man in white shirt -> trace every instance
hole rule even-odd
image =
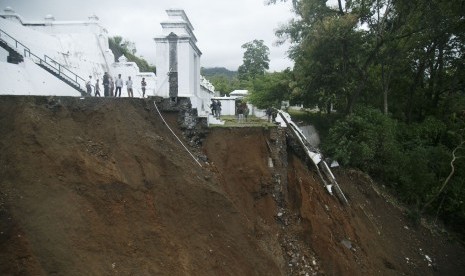
[[[121,92],[123,85],[123,80],[121,78],[121,74],[118,74],[118,77],[115,82],[115,86],[116,88],[115,93],[115,97],[120,97],[121,97]],[[118,90],[119,92],[119,96],[118,95]]]
[[[133,97],[133,89],[132,87],[133,83],[130,76],[129,76],[127,81],[126,82],[127,89],[128,95],[128,97]]]

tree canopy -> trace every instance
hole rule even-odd
[[[250,81],[248,87],[250,93],[248,97],[249,101],[259,108],[264,109],[270,107],[274,107],[279,108],[282,101],[290,99],[291,84],[290,83],[292,80],[292,73],[290,70],[286,70],[282,72],[265,73],[265,74]]]
[[[258,40],[256,39],[252,41],[244,44],[243,43],[242,47],[245,51],[243,57],[243,64],[239,66],[238,71],[238,78],[242,81],[256,78],[257,76],[261,76],[265,74],[266,70],[269,69],[269,48],[265,45],[263,40]]]
[[[338,0],[336,5],[330,7],[327,0],[291,0],[296,17],[276,32],[280,41],[291,41],[289,56],[295,63],[290,84],[290,98],[310,106],[318,105],[322,108],[332,105],[338,112],[347,115],[330,128],[328,139],[322,143],[327,153],[339,157],[344,165],[359,167],[389,185],[398,196],[418,210],[437,214],[445,220],[462,226],[461,231],[465,234],[465,152],[465,27],[465,4],[459,0],[413,0],[405,1],[383,0]],[[286,0],[268,0],[269,4]]]

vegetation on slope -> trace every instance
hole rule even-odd
[[[310,0],[292,1],[296,16],[291,22],[276,32],[281,41],[288,40],[293,43],[289,53],[295,64],[293,70],[288,79],[289,91],[282,97],[309,106],[317,106],[328,114],[332,106],[340,116],[339,120],[326,126],[329,138],[322,141],[326,154],[335,156],[345,165],[359,168],[368,172],[391,188],[404,202],[409,203],[414,214],[429,214],[443,220],[465,235],[465,113],[464,69],[465,30],[462,26],[465,6],[459,1],[440,0],[428,1],[394,1],[388,0],[368,1],[339,1],[337,6],[327,6],[326,1]],[[274,96],[273,89],[255,87],[254,94],[269,94],[269,98]],[[279,1],[271,0],[270,5]]]
[[[115,59],[115,63],[123,54],[128,60],[128,61],[135,62],[139,68],[141,72],[151,72],[156,73],[156,69],[155,66],[149,65],[147,61],[141,57],[138,57],[135,55],[137,51],[134,43],[127,40],[122,40],[124,39],[120,36],[109,37],[109,47],[114,55]]]

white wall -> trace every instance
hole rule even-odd
[[[221,115],[235,115],[235,103],[236,98],[234,97],[212,97],[212,99],[217,100],[219,100],[221,103]],[[210,106],[211,103],[210,102],[208,106]]]
[[[194,95],[194,88],[191,82],[191,74],[194,72],[191,72],[191,51],[189,43],[185,39],[184,41],[179,39],[177,48],[178,60],[177,58],[178,64],[178,97],[190,97]]]
[[[130,76],[133,82],[133,97],[142,97],[141,82],[144,77],[147,84],[145,96],[155,96],[156,83],[156,77],[154,73],[150,72],[140,72],[139,68],[135,62],[127,62],[121,61],[112,64],[112,72],[115,74],[112,77],[114,82],[117,78],[120,73],[123,81],[123,86],[121,96],[126,97],[128,96],[126,82]]]
[[[60,63],[83,79],[78,81],[83,88],[90,74],[94,80],[103,78],[104,72],[109,72],[115,81],[117,74],[121,74],[124,82],[131,76],[133,83],[134,96],[138,97],[142,95],[140,82],[145,76],[147,84],[146,95],[155,95],[157,81],[154,73],[140,71],[136,64],[132,62],[114,63],[114,57],[108,45],[108,33],[98,22],[94,17],[90,21],[72,22],[66,22],[44,21],[42,25],[22,25],[21,21],[4,19],[0,16],[0,28],[22,43],[31,50],[31,52],[42,58],[46,55]],[[33,75],[28,76],[23,74],[39,74],[42,78],[46,78],[43,73],[53,76],[38,66],[40,70],[26,71],[19,69],[23,80],[33,79],[37,77]],[[15,86],[10,85],[3,90],[13,94],[23,94],[25,90],[21,89],[13,91]],[[45,95],[48,91],[54,95],[58,94],[54,84],[50,91],[42,87],[38,93]],[[14,71],[15,65],[1,67],[7,69],[8,74],[15,75],[14,79],[20,78]],[[125,85],[122,90],[122,96],[127,96],[127,90]],[[6,62],[6,54],[3,50],[1,60]],[[101,80],[100,85],[103,93],[103,86]],[[69,89],[75,90],[63,83]]]
[[[248,104],[249,109],[250,111],[250,115],[252,115],[260,118],[263,119],[267,120],[266,110],[262,109],[259,109],[254,106],[250,104]]]
[[[200,81],[200,59],[201,53],[195,44],[197,40],[192,32],[193,28],[186,15],[182,10],[175,9],[167,11],[169,19],[161,23],[163,31],[163,34],[155,39],[156,45],[157,88],[154,94],[165,98],[169,97],[169,53],[169,47],[168,36],[173,32],[177,37],[177,54],[178,92],[178,97],[186,97],[190,98],[193,108],[197,108],[199,116],[206,116],[209,109],[209,103],[210,99],[213,95],[212,91],[208,91],[205,87],[201,88]]]
[[[155,91],[156,96],[159,96],[165,98],[169,98],[169,75],[168,77],[169,69],[169,44],[167,40],[160,39],[156,39],[156,59],[157,79],[157,83]]]
[[[10,19],[0,18],[0,28],[28,47],[33,53],[42,58],[46,55],[55,60],[82,78],[78,81],[83,88],[90,74],[94,80],[103,78],[104,72],[108,72],[115,79],[120,73],[124,82],[131,76],[133,83],[134,97],[141,96],[140,84],[142,77],[146,78],[147,86],[146,95],[154,96],[169,97],[169,44],[166,36],[155,39],[156,43],[157,77],[152,73],[141,72],[135,63],[127,62],[120,62],[114,63],[114,56],[108,48],[108,33],[99,23],[97,18],[93,17],[85,21],[55,21],[51,19],[40,22],[26,22],[18,17],[6,17]],[[172,17],[164,26],[163,31],[167,35],[173,31],[178,35],[177,55],[178,69],[178,97],[190,97],[193,108],[197,108],[199,116],[205,116],[209,110],[210,100],[214,93],[214,87],[210,84],[201,86],[200,75],[200,59],[201,53],[195,44],[197,40],[192,32],[193,28],[184,12],[180,10],[169,10],[168,15]],[[38,66],[28,59],[21,65],[1,64],[2,71],[9,74],[1,74],[0,80],[3,80],[2,93],[22,94],[59,95],[79,96],[80,93]],[[127,90],[124,84],[122,91],[122,96],[127,96]],[[5,50],[0,56],[6,59]]]
[[[0,48],[0,62],[6,62],[7,60],[8,55],[9,55],[8,51],[7,51],[1,47]]]
[[[214,96],[214,92],[200,85],[200,56],[196,49],[193,48],[188,37],[179,37],[177,41],[177,61],[178,83],[178,97],[188,97],[191,101],[192,107],[197,109],[199,117],[206,117],[210,111],[209,105],[211,97]],[[156,87],[155,95],[167,98],[169,95],[169,45],[167,37],[160,37],[155,39],[156,43],[157,89]]]
[[[106,32],[95,22],[91,24],[85,22],[70,24],[55,25],[51,24],[43,26],[24,26],[18,21],[12,21],[0,17],[0,28],[30,49],[32,53],[43,59],[45,54],[63,65],[71,71],[81,77],[83,80],[78,79],[78,83],[84,87],[86,81],[91,74],[95,80],[97,78],[102,78],[104,72],[108,70],[108,59],[112,59],[113,55],[108,52],[108,38]],[[16,92],[21,95],[21,90]]]
[[[8,72],[8,74],[4,73],[0,74],[0,94],[7,95],[43,95],[66,96],[82,96],[79,92],[57,78],[53,75],[41,68],[31,60],[26,58],[23,62],[18,65],[4,62],[0,62],[0,72]]]
[[[134,95],[136,97],[138,97],[142,95],[141,82],[143,77],[145,80],[147,84],[146,89],[145,96],[155,96],[155,92],[157,81],[155,74],[150,72],[144,72],[142,73],[136,74],[135,78]]]
[[[48,55],[54,58],[60,53],[64,52],[59,40],[57,38],[47,34],[25,27],[18,22],[4,19],[0,17],[0,28],[15,39],[23,44],[31,50],[35,54],[41,57]],[[6,41],[10,44],[15,42],[8,38],[2,37],[2,39],[9,39]],[[62,57],[60,57],[59,61],[63,61]],[[22,49],[20,49],[20,53],[23,53]]]
[[[234,96],[230,97],[224,96],[226,97],[212,97],[212,99],[219,100],[221,101],[222,107],[221,115],[236,115],[236,100],[243,98]],[[249,103],[247,103],[247,107],[249,108],[249,115],[258,117],[265,120],[267,119],[266,112],[266,110],[256,108],[256,107]]]
[[[208,116],[208,113],[211,113],[210,107],[211,99],[214,95],[211,91],[206,89],[202,86],[199,86],[199,92],[197,96],[198,102],[196,102],[196,107],[198,111],[198,115],[203,117],[204,116]]]

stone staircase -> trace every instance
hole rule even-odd
[[[24,59],[22,55],[14,48],[10,47],[10,45],[0,38],[0,46],[8,52],[7,62],[9,63],[18,64],[24,61]]]

